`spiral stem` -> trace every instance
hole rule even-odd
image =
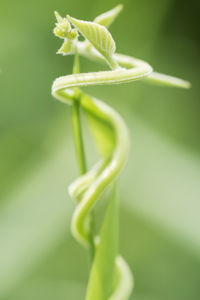
[[[107,71],[84,73],[80,73],[77,66],[75,74],[60,77],[55,80],[52,86],[52,95],[57,99],[65,103],[73,105],[73,123],[77,158],[81,175],[69,186],[69,193],[78,203],[72,218],[71,229],[74,236],[80,244],[87,248],[93,247],[93,257],[95,248],[95,242],[99,238],[94,236],[91,230],[91,214],[101,194],[114,182],[124,166],[128,157],[129,145],[129,136],[127,128],[122,118],[116,111],[106,104],[99,100],[88,95],[79,89],[80,87],[100,85],[119,84],[133,81],[141,79],[145,79],[151,82],[185,88],[189,88],[190,84],[186,81],[182,80],[178,78],[154,72],[151,66],[145,61],[128,56],[114,53],[115,45],[111,36],[103,26],[98,26],[91,22],[86,22],[67,16],[68,20],[79,29],[82,33],[91,43],[86,40],[82,42],[77,40],[77,31],[74,32],[66,19],[62,19],[57,13],[57,22],[55,34],[60,37],[65,39],[60,53],[64,55],[69,54],[76,54],[76,59],[78,54],[90,59],[100,62],[107,62],[111,69]],[[114,138],[114,147],[104,154],[94,167],[87,172],[81,131],[79,111],[80,107],[87,114],[89,114],[103,124],[107,124],[111,131]],[[128,300],[133,287],[133,280],[131,272],[127,264],[121,256],[117,256],[115,262],[118,275],[118,281],[116,286],[108,300]],[[108,14],[101,16],[98,22],[106,21],[109,24],[116,15],[116,11],[112,10]],[[67,42],[66,37],[70,39],[70,49],[65,47]]]

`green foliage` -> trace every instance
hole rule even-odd
[[[77,69],[78,59],[79,53],[88,57],[99,57],[107,62],[113,71],[94,72],[82,74],[78,73],[61,77],[55,80],[52,87],[52,95],[59,100],[63,102],[67,100],[72,101],[73,109],[75,113],[73,120],[76,151],[80,169],[80,177],[70,185],[69,190],[71,196],[77,200],[78,204],[73,216],[72,221],[71,229],[74,236],[80,244],[89,249],[92,257],[92,268],[86,298],[88,300],[108,300],[128,299],[131,293],[133,286],[132,274],[123,258],[117,255],[117,242],[116,222],[117,218],[115,205],[111,203],[105,218],[100,236],[100,242],[96,245],[96,238],[94,235],[94,215],[92,212],[97,201],[107,187],[116,180],[116,176],[120,173],[127,159],[129,144],[129,137],[127,129],[121,117],[111,108],[100,101],[85,94],[79,87],[90,85],[105,84],[113,84],[132,81],[150,76],[150,81],[180,87],[188,88],[189,84],[183,80],[157,73],[155,73],[151,79],[152,67],[144,61],[123,55],[115,54],[115,43],[111,35],[105,27],[97,23],[84,21],[73,18],[68,15],[67,18],[80,32],[85,37],[86,41],[80,42],[77,41],[71,49],[76,56],[75,61],[74,70]],[[102,158],[98,164],[93,167],[90,171],[86,171],[80,123],[80,119],[78,110],[81,106],[86,112],[95,139],[99,147]],[[56,15],[58,22],[54,31],[58,32],[59,36],[66,38],[71,28],[68,24],[67,20]],[[96,19],[101,23],[108,25],[112,22],[121,9],[121,6]],[[92,43],[93,49],[87,43]]]
[[[66,18],[62,18],[55,10],[55,14],[57,21],[56,26],[53,31],[56,36],[62,39],[64,39],[63,45],[61,47],[57,52],[57,54],[61,54],[65,55],[70,54],[73,48],[74,41],[77,37],[77,30],[71,28],[70,24]]]
[[[127,121],[133,145],[128,166],[123,174],[121,184],[123,199],[121,206],[121,251],[129,263],[136,279],[136,287],[132,299],[140,300],[153,299],[198,299],[199,291],[199,198],[199,126],[198,71],[199,67],[197,43],[197,30],[199,26],[194,25],[194,1],[188,6],[182,4],[181,11],[174,1],[152,1],[149,8],[143,1],[135,0],[128,3],[120,23],[116,24],[115,34],[123,51],[153,61],[155,66],[172,73],[190,78],[194,87],[189,93],[178,89],[156,88],[140,83],[116,87],[95,87],[92,91],[114,105]],[[0,56],[1,93],[0,113],[1,117],[0,146],[1,205],[0,210],[0,299],[19,300],[69,299],[73,300],[82,299],[85,291],[87,272],[87,260],[83,251],[73,241],[66,230],[73,210],[72,203],[66,192],[66,186],[76,175],[72,145],[70,110],[54,101],[50,101],[49,86],[56,75],[71,73],[71,58],[54,57],[54,50],[58,45],[56,39],[52,39],[49,29],[54,22],[52,13],[55,8],[55,1],[36,1],[28,3],[23,1],[10,3],[5,1],[1,3],[0,21],[2,30]],[[84,15],[91,19],[101,11],[101,7],[109,8],[109,1],[101,1],[101,5],[88,0],[82,1],[75,1],[67,3],[67,12],[78,16]],[[89,145],[87,150],[89,163],[93,162],[95,158]],[[61,0],[56,3],[56,8],[61,11],[66,5],[66,1]],[[125,28],[129,28],[129,41],[124,33]],[[83,59],[83,70],[90,68]],[[87,132],[83,136],[89,142]],[[191,22],[186,21],[191,13]],[[176,26],[178,21],[183,26]]]
[[[106,117],[102,112],[98,110],[98,108],[92,100],[88,95],[84,95],[84,99],[82,99],[82,103],[86,97],[88,101],[84,101],[88,104],[83,106],[85,114],[86,115],[89,126],[90,129],[94,137],[95,141],[102,156],[105,157],[109,154],[107,153],[112,153],[115,146],[116,141],[115,140],[114,130],[112,124],[110,124],[108,119]]]
[[[104,26],[107,28],[112,24],[115,19],[121,11],[123,7],[122,5],[119,5],[109,11],[106,12],[98,16],[94,19],[94,22]]]
[[[87,292],[86,300],[94,300],[92,299],[101,300],[107,300],[111,296],[115,281],[116,277],[116,269],[115,260],[117,255],[118,249],[118,198],[114,189],[110,198],[109,202],[104,219],[102,228],[100,234],[100,238],[97,243],[97,247],[95,256],[90,275],[88,287]]]
[[[76,27],[91,44],[96,48],[99,53],[103,55],[107,61],[112,65],[110,66],[116,66],[116,64],[113,58],[113,54],[115,53],[116,48],[115,43],[109,31],[103,26],[94,22],[89,22],[80,20],[73,18],[68,15],[67,17],[70,22],[76,26]]]

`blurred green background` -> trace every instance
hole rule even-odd
[[[192,82],[192,89],[188,91],[180,89],[152,86],[142,81],[118,86],[95,87],[85,89],[90,93],[110,104],[122,114],[129,127],[132,145],[129,161],[120,178],[121,212],[121,224],[120,251],[132,267],[135,278],[135,289],[131,299],[140,300],[177,300],[200,299],[200,141],[199,137],[200,125],[199,77],[200,61],[199,56],[200,44],[199,31],[200,23],[199,18],[200,2],[196,0],[187,1],[175,0],[123,0],[124,9],[110,29],[116,42],[118,52],[130,55],[147,60],[157,71],[177,76]],[[57,10],[63,15],[68,13],[75,17],[91,21],[97,15],[112,8],[120,2],[111,0],[107,1],[77,0],[10,1],[0,0],[0,34],[1,38],[0,57],[0,300],[46,299],[50,300],[83,299],[88,275],[88,261],[87,254],[73,239],[69,231],[70,221],[75,204],[68,195],[67,187],[77,175],[77,170],[73,144],[70,108],[51,98],[51,84],[56,77],[71,73],[73,58],[54,55],[62,42],[52,35],[55,19],[52,11]],[[88,71],[101,69],[98,65],[81,58],[81,70]],[[90,139],[86,130],[85,140]]]

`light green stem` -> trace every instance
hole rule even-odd
[[[85,155],[83,139],[81,126],[80,111],[80,102],[81,92],[78,88],[74,88],[74,92],[75,92],[73,104],[72,109],[72,115],[73,131],[75,148],[77,161],[80,175],[86,174],[87,170],[86,159]],[[89,235],[89,239],[90,245],[89,249],[90,255],[90,263],[94,262],[93,261],[95,250],[94,240],[95,230],[95,221],[94,214],[93,210],[90,214],[89,219],[89,228],[90,226]],[[73,73],[78,73],[80,70],[79,65],[79,61],[78,52],[76,51],[74,62],[73,71]]]
[[[73,130],[74,137],[74,141],[78,166],[80,174],[81,175],[85,174],[87,170],[86,166],[86,162],[84,150],[82,134],[81,130],[80,117],[80,104],[78,100],[77,100],[73,102],[72,111]]]
[[[114,9],[96,18],[94,22],[83,21],[68,16],[64,19],[56,13],[57,22],[54,31],[55,35],[63,39],[64,42],[58,53],[65,55],[70,54],[75,54],[74,74],[60,77],[55,80],[52,86],[52,95],[57,99],[65,103],[72,104],[74,136],[77,159],[81,176],[72,183],[69,188],[70,195],[79,202],[73,216],[71,228],[74,236],[82,245],[89,248],[91,255],[91,260],[93,260],[95,250],[94,241],[94,222],[93,209],[100,196],[110,184],[114,182],[121,171],[127,159],[129,147],[129,137],[127,128],[121,116],[114,110],[103,102],[80,91],[79,87],[89,86],[115,84],[125,83],[142,79],[153,83],[184,88],[190,88],[190,83],[184,80],[174,77],[154,72],[151,66],[145,61],[124,55],[115,53],[116,46],[112,36],[104,26],[109,26],[121,9],[121,5]],[[86,165],[80,121],[80,107],[88,114],[99,123],[106,125],[111,131],[114,142],[114,146],[104,153],[100,161],[89,171],[86,170]],[[115,260],[119,278],[116,286],[108,300],[127,300],[130,296],[133,285],[133,279],[129,268],[125,261],[121,256],[117,255]],[[84,73],[80,73],[79,66],[78,54],[96,61],[107,63],[111,69],[107,71]],[[78,31],[85,37],[85,41],[78,41]]]
[[[74,139],[76,154],[79,170],[80,175],[86,174],[87,170],[86,161],[84,149],[82,133],[81,127],[80,114],[80,102],[78,101],[74,101],[72,109],[73,130],[74,135]],[[95,250],[94,240],[95,230],[95,222],[94,213],[93,210],[90,214],[89,219],[89,224],[90,230],[89,235],[90,245],[89,249],[90,255],[90,263],[92,263],[94,258]]]

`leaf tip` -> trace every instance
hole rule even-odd
[[[76,19],[72,17],[68,14],[67,13],[66,17],[72,24],[74,20],[75,22],[76,20]]]
[[[61,22],[62,22],[62,18],[58,12],[56,11],[54,11],[54,14],[58,23]]]
[[[104,26],[108,28],[113,22],[115,19],[119,14],[123,8],[123,6],[124,5],[120,4],[118,5],[112,9],[98,16],[94,19],[94,22]]]

